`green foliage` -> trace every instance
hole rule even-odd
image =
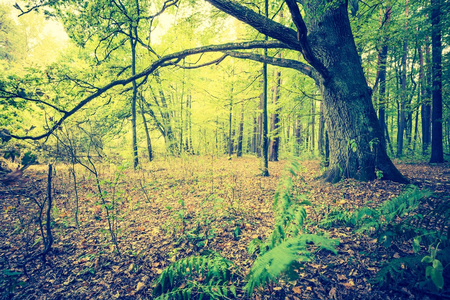
[[[298,268],[299,262],[304,262],[310,260],[311,253],[307,249],[312,243],[336,254],[338,254],[334,247],[336,246],[336,241],[323,236],[321,236],[314,234],[303,234],[299,236],[290,238],[273,248],[257,258],[254,263],[247,278],[248,282],[245,288],[248,294],[251,295],[255,287],[263,286],[271,281],[275,281],[280,276],[284,273],[288,275],[291,279],[295,279],[295,274],[294,269]]]
[[[270,244],[268,244],[269,248],[272,248],[284,241],[286,237],[297,236],[305,222],[307,216],[306,211],[303,205],[310,205],[311,203],[305,199],[304,195],[297,193],[294,181],[295,182],[302,180],[297,174],[300,169],[300,164],[296,161],[292,161],[290,166],[286,167],[286,173],[280,181],[275,194],[274,199],[273,209],[275,213],[275,226],[270,238],[269,237]]]
[[[225,299],[231,297],[236,297],[236,287],[230,283],[235,279],[235,275],[232,270],[234,264],[230,261],[220,256],[218,253],[213,252],[200,256],[193,256],[178,260],[167,267],[155,281],[154,286],[153,295],[158,299]]]
[[[420,263],[420,257],[414,256],[408,256],[390,260],[387,264],[378,271],[373,281],[374,283],[382,285],[387,284],[388,282],[397,280],[404,277],[405,273],[407,270],[410,272],[415,269]]]
[[[439,244],[434,249],[430,247],[429,250],[429,254],[431,255],[424,256],[421,261],[423,263],[427,264],[425,273],[427,278],[431,278],[432,281],[436,288],[440,290],[444,288],[444,283],[443,270],[444,270],[442,262],[436,257],[437,255]]]
[[[432,193],[428,191],[422,191],[413,185],[407,187],[403,193],[396,197],[383,203],[380,207],[376,208],[363,207],[351,213],[340,209],[334,209],[321,221],[320,225],[328,228],[334,224],[356,227],[356,232],[377,235],[379,240],[384,246],[388,247],[394,239],[400,238],[403,239],[411,239],[419,235],[428,234],[428,230],[414,226],[423,216],[414,213],[420,204],[420,200],[431,196]]]
[[[384,203],[379,207],[375,208],[364,207],[352,213],[336,209],[332,210],[320,225],[327,227],[334,225],[354,226],[357,233],[377,236],[379,243],[388,248],[394,240],[411,240],[414,255],[392,259],[378,272],[374,280],[375,283],[383,284],[393,280],[403,279],[406,271],[414,273],[418,282],[424,282],[431,281],[438,290],[444,288],[444,266],[450,259],[450,247],[445,248],[438,259],[438,248],[441,243],[448,244],[448,239],[445,230],[450,210],[445,200],[443,204],[437,206],[427,217],[433,219],[433,230],[427,229],[423,221],[424,216],[417,212],[422,200],[430,197],[432,193],[428,191],[422,191],[414,186],[408,186],[402,194]],[[421,243],[428,246],[428,256],[420,255]],[[440,233],[438,227],[442,227]]]
[[[14,292],[17,287],[26,285],[25,284],[25,282],[24,282],[19,279],[21,277],[22,273],[17,271],[13,271],[9,269],[3,269],[0,274],[0,290],[2,291],[0,294],[1,299],[11,299]]]
[[[24,166],[32,165],[33,164],[37,163],[37,156],[31,152],[30,151],[26,151],[28,152],[25,152],[21,160],[21,164]]]
[[[248,248],[250,253],[255,253],[259,247],[260,255],[254,263],[247,278],[247,284],[245,288],[248,294],[251,295],[255,287],[259,287],[277,279],[280,275],[285,274],[292,278],[295,276],[294,269],[302,262],[309,260],[311,254],[308,249],[311,243],[336,254],[335,246],[338,242],[317,234],[304,234],[302,230],[307,219],[307,214],[303,205],[310,205],[309,201],[305,200],[303,195],[298,193],[293,180],[298,181],[297,173],[300,169],[299,163],[293,160],[286,170],[286,174],[280,182],[276,192],[273,207],[275,214],[275,224],[274,229],[271,235],[265,243],[261,243],[258,239],[254,239],[250,244]]]
[[[409,239],[425,232],[424,230],[415,226],[417,220],[422,216],[414,213],[418,207],[422,199],[429,197],[432,193],[428,191],[421,191],[416,187],[411,185],[400,195],[384,203],[379,208],[373,209],[365,207],[361,209],[353,214],[353,220],[358,228],[357,232],[362,233],[368,233],[372,232],[378,234],[378,238],[387,248],[391,243],[395,238]]]

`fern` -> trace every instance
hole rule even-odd
[[[177,261],[168,266],[155,281],[154,285],[153,295],[158,299],[189,299],[194,295],[199,295],[200,298],[213,299],[220,299],[225,298],[230,295],[236,296],[236,288],[228,283],[233,281],[233,274],[230,269],[235,265],[231,262],[214,252],[205,256],[191,256]]]
[[[422,256],[414,255],[416,256],[411,256],[403,257],[396,259],[390,261],[378,271],[375,277],[372,281],[373,283],[378,284],[384,285],[392,281],[396,281],[404,277],[404,272],[407,270],[411,271],[412,270],[417,269],[421,262]]]
[[[292,162],[283,179],[279,184],[274,199],[275,225],[273,231],[265,243],[255,240],[250,243],[249,250],[253,255],[259,247],[260,255],[255,261],[247,277],[247,283],[245,287],[247,294],[251,296],[255,288],[276,280],[281,274],[295,275],[294,269],[302,262],[309,261],[311,254],[308,247],[312,243],[330,251],[336,253],[335,247],[337,242],[326,237],[313,234],[302,234],[302,229],[306,222],[307,218],[307,214],[304,205],[308,205],[311,203],[305,199],[303,195],[297,193],[294,182],[294,179],[298,180],[297,173],[300,165],[296,162]]]
[[[282,273],[288,273],[292,274],[292,268],[295,268],[299,262],[304,262],[310,260],[311,253],[308,250],[308,245],[312,243],[336,254],[338,253],[335,249],[336,241],[329,239],[325,237],[313,234],[305,234],[300,236],[294,237],[287,240],[278,245],[257,258],[253,264],[249,274],[247,278],[248,282],[245,288],[250,297],[255,287],[259,287],[277,279]]]
[[[275,213],[275,224],[274,229],[266,244],[266,247],[261,247],[262,253],[267,249],[271,249],[283,242],[286,238],[296,236],[301,233],[300,230],[306,221],[307,215],[304,205],[308,205],[312,204],[301,194],[298,194],[295,187],[294,180],[303,180],[296,174],[300,169],[300,164],[296,161],[292,161],[290,165],[285,171],[283,178],[279,183],[274,198],[273,209]]]
[[[359,228],[356,232],[361,233],[369,233],[373,232],[377,234],[380,241],[383,241],[385,246],[390,246],[392,240],[396,238],[409,239],[413,238],[419,235],[429,234],[426,229],[416,226],[417,221],[421,216],[414,213],[420,204],[420,200],[429,197],[432,193],[428,191],[420,191],[416,186],[409,186],[405,192],[394,198],[386,202],[378,208],[374,209],[365,207],[355,212],[352,217],[353,221]]]

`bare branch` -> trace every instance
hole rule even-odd
[[[37,136],[21,136],[11,135],[12,138],[26,140],[24,139],[39,140],[49,136],[66,120],[87,104],[109,90],[117,86],[124,86],[143,77],[145,77],[162,67],[172,65],[177,62],[186,57],[192,55],[210,52],[220,52],[230,50],[238,50],[262,48],[280,48],[291,49],[291,46],[285,44],[277,41],[251,41],[253,42],[230,43],[219,45],[213,45],[189,49],[164,56],[152,63],[148,68],[137,74],[126,79],[114,81],[106,85],[82,100],[74,107],[70,110],[65,112],[61,118],[46,132]]]
[[[0,92],[10,95],[5,97],[1,96],[0,97],[1,98],[6,99],[17,98],[33,102],[42,104],[48,106],[57,111],[61,113],[66,113],[68,112],[55,106],[45,101],[38,99],[37,99],[21,96],[19,94],[15,94],[11,92],[1,89]]]
[[[228,55],[224,55],[220,57],[219,58],[209,62],[203,63],[205,64],[195,65],[184,66],[186,65],[173,64],[180,68],[183,69],[195,69],[211,65],[215,64],[217,65],[221,63],[227,56]]]
[[[224,51],[227,55],[232,57],[251,60],[261,62],[265,62],[271,65],[279,66],[280,67],[294,69],[315,80],[317,80],[317,74],[315,70],[310,66],[304,63],[295,60],[279,58],[271,57],[266,56],[253,53],[242,52],[230,51]]]
[[[16,3],[12,6],[22,12],[17,16],[19,17],[23,15],[27,14],[33,11],[38,9],[38,8],[46,6],[50,6],[58,2],[58,0],[54,0],[52,1],[46,1],[31,7],[32,8],[26,9],[28,10],[24,10]]]

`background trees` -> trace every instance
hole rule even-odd
[[[27,56],[25,49],[58,49],[56,42],[49,40],[37,47],[35,39],[25,37],[31,32],[25,20],[32,14],[26,13],[18,19],[14,17],[12,5],[2,7],[3,19],[1,37],[2,73],[2,105],[6,113],[2,124],[16,136],[37,135],[53,127],[61,117],[70,116],[69,120],[83,132],[87,119],[94,123],[101,137],[105,155],[132,159],[134,167],[138,166],[140,156],[179,155],[185,153],[222,155],[263,154],[261,146],[264,139],[260,97],[263,93],[261,62],[267,62],[267,107],[272,160],[292,155],[326,155],[327,139],[331,139],[331,169],[353,169],[349,177],[367,163],[361,158],[373,150],[374,136],[364,143],[351,135],[339,138],[330,129],[336,128],[329,104],[322,102],[313,80],[305,77],[305,73],[320,80],[321,66],[303,45],[299,45],[293,30],[300,24],[280,15],[290,15],[285,2],[269,2],[267,13],[270,19],[277,19],[278,23],[267,23],[264,28],[258,28],[259,21],[247,26],[203,2],[189,3],[174,1],[151,3],[147,1],[64,1],[52,6],[38,7],[48,15],[62,21],[70,38],[65,50],[28,70],[22,66]],[[449,124],[445,101],[448,90],[448,50],[447,2],[407,1],[372,1],[356,4],[352,1],[345,12],[345,2],[341,12],[349,15],[358,54],[362,63],[364,80],[373,91],[371,99],[379,116],[381,137],[380,146],[385,143],[390,154],[401,158],[440,153],[431,148],[431,112],[438,113],[439,107],[431,110],[431,95],[441,91],[443,102],[442,117],[435,115],[433,126],[438,130],[433,140],[437,143],[441,136],[443,153],[450,149]],[[278,39],[271,26],[287,32],[281,40],[291,48],[300,47],[306,54],[306,61],[297,52],[280,45],[273,49],[269,46],[264,54],[244,50],[230,51],[239,47],[196,55],[181,55],[164,61],[164,55],[202,46],[233,41],[265,40],[260,31]],[[325,16],[331,8],[320,7],[320,1],[307,1],[300,8],[305,9],[310,47],[317,45],[318,37],[312,12],[317,10],[317,16]],[[435,30],[439,24],[442,32],[442,63],[432,59],[439,52]],[[264,21],[264,2],[255,1],[249,8]],[[435,73],[434,78],[441,78],[442,87],[432,80],[432,65],[443,65],[442,75]],[[39,2],[18,3],[15,13],[26,12]],[[235,2],[211,1],[225,11]],[[150,64],[156,63],[164,68],[144,74]],[[20,107],[20,122],[13,121],[14,107]],[[380,167],[373,165],[371,179]],[[67,114],[89,97],[75,112]],[[316,66],[316,74],[307,63]],[[431,15],[441,15],[440,21]],[[338,54],[331,51],[330,59]],[[47,142],[56,146],[56,140]],[[385,176],[391,171],[384,169]],[[327,84],[319,82],[319,87]]]

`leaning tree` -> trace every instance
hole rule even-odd
[[[348,13],[348,0],[284,0],[288,7],[295,30],[274,21],[249,8],[233,0],[205,0],[220,10],[251,26],[271,39],[265,40],[198,47],[163,56],[154,61],[145,69],[128,78],[122,78],[97,89],[68,110],[60,110],[61,115],[51,128],[41,135],[30,137],[12,136],[16,138],[40,139],[48,136],[67,119],[88,103],[109,90],[120,85],[127,85],[139,79],[144,80],[159,68],[177,65],[187,56],[210,52],[223,52],[222,56],[211,62],[198,65],[202,66],[218,63],[228,56],[264,62],[278,66],[296,69],[314,80],[323,97],[324,111],[328,134],[330,151],[328,168],[323,175],[325,181],[336,182],[342,178],[354,178],[360,180],[374,180],[377,174],[382,174],[382,178],[405,183],[409,181],[397,170],[387,154],[382,131],[371,98],[372,92],[366,81],[351,29]],[[299,52],[306,62],[263,55],[241,50],[257,49],[280,48],[289,49]],[[165,4],[176,2],[178,0],[167,0]]]

